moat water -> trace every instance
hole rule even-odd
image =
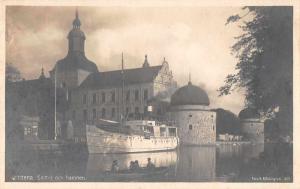
[[[36,182],[60,182],[64,181],[75,182],[88,182],[92,181],[107,182],[116,181],[141,182],[212,182],[216,181],[221,182],[293,182],[293,159],[293,146],[290,144],[274,144],[260,144],[254,145],[250,144],[236,145],[201,146],[182,146],[175,151],[148,153],[110,154],[95,154],[91,155],[78,153],[63,155],[26,152],[10,154],[6,156],[6,181]],[[163,171],[154,172],[150,175],[139,173],[120,176],[108,175],[107,174],[111,167],[113,160],[118,160],[120,170],[128,169],[130,161],[138,160],[140,167],[145,167],[149,156],[156,167],[164,167]]]

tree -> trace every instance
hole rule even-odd
[[[227,95],[237,88],[244,88],[246,92],[245,101],[245,106],[254,108],[268,117],[275,115],[279,123],[280,130],[283,134],[287,134],[291,135],[292,131],[292,114],[293,104],[292,100],[293,94],[293,18],[293,11],[292,7],[244,7],[243,9],[247,13],[242,16],[238,14],[229,17],[226,24],[237,22],[242,29],[243,33],[235,38],[237,40],[231,48],[232,52],[238,60],[235,68],[237,73],[231,74],[226,77],[224,86],[219,88],[220,95]],[[279,112],[275,114],[275,110],[279,110]]]
[[[6,63],[6,70],[5,77],[7,82],[13,82],[22,80],[20,71],[11,63]]]
[[[216,133],[219,134],[227,134],[225,133],[232,134],[240,134],[241,132],[241,124],[239,119],[235,114],[230,111],[222,109],[223,108],[219,108],[212,111],[216,111],[217,115],[216,122]]]

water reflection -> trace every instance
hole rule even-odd
[[[175,179],[174,177],[174,181],[201,181],[214,180],[215,176],[216,158],[216,147],[214,146],[200,147],[184,146],[179,149],[179,157],[177,162],[177,174]]]
[[[116,154],[90,154],[88,157],[87,167],[86,171],[86,175],[89,179],[94,180],[96,180],[101,177],[103,172],[108,171],[110,170],[113,160],[117,160],[120,170],[124,170],[129,168],[130,162],[131,161],[133,161],[138,160],[140,167],[146,167],[148,162],[147,163],[147,158],[151,158],[151,160],[157,168],[158,167],[169,167],[174,169],[169,169],[170,173],[167,175],[171,175],[172,170],[174,175],[174,173],[175,168],[178,157],[177,156],[177,151],[166,151],[166,152],[144,153],[138,153]]]
[[[52,176],[59,175],[63,178],[55,181],[64,181],[66,175],[71,176],[83,176],[85,181],[119,181],[121,180],[110,180],[102,176],[106,171],[110,170],[113,160],[117,160],[121,170],[128,169],[131,161],[138,160],[141,167],[146,167],[147,163],[147,158],[151,158],[156,167],[167,167],[167,174],[161,175],[157,175],[157,177],[142,177],[134,179],[124,177],[122,181],[150,181],[154,182],[175,181],[195,182],[208,181],[230,181],[239,182],[243,181],[252,182],[258,182],[252,178],[270,177],[283,178],[278,180],[259,180],[263,182],[292,182],[293,163],[292,154],[292,145],[286,144],[267,144],[263,145],[241,145],[197,146],[182,146],[175,151],[148,153],[112,154],[72,154],[64,155],[44,154],[28,152],[19,154],[6,153],[6,181],[13,181],[14,176],[23,175],[35,176],[37,175]],[[54,181],[52,180],[39,180],[35,177],[35,181]]]

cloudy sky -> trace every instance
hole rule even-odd
[[[241,7],[78,7],[80,20],[82,24],[81,29],[85,32],[86,38],[85,48],[86,56],[97,64],[100,71],[114,70],[120,68],[121,53],[124,52],[125,64],[126,68],[140,67],[144,60],[144,55],[148,53],[148,59],[151,65],[158,65],[162,63],[164,56],[167,60],[176,80],[180,86],[187,84],[189,71],[191,72],[192,83],[200,86],[208,92],[212,108],[221,107],[237,113],[243,108],[244,99],[242,90],[225,97],[218,97],[217,89],[222,85],[227,74],[235,72],[234,68],[237,61],[230,52],[230,47],[234,42],[234,37],[239,35],[241,31],[238,26],[233,24],[225,26],[226,19],[231,15],[241,12]],[[14,64],[21,72],[23,77],[27,79],[33,79],[39,76],[42,66],[47,71],[53,68],[56,62],[67,54],[67,35],[72,27],[72,22],[75,16],[75,7],[35,7],[15,6],[6,8],[6,61]]]

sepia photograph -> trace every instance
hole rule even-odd
[[[77,182],[117,182],[176,183],[180,182],[193,183],[214,182],[229,183],[294,183],[293,123],[295,114],[293,110],[294,79],[294,6],[288,6],[147,6],[90,6],[76,5],[62,6],[5,5],[5,38],[5,82],[5,109],[3,115],[5,119],[5,173],[4,182],[10,183]]]

